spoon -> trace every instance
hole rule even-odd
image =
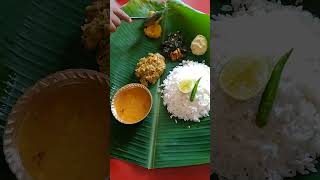
[[[158,20],[162,17],[163,11],[158,11],[155,13],[150,17],[139,17],[137,16],[133,17],[129,17],[134,20],[145,19],[144,26],[148,26],[152,24]]]

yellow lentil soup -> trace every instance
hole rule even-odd
[[[92,80],[88,82],[82,83],[77,83],[42,89],[40,92],[33,96],[31,101],[25,108],[17,133],[17,143],[23,166],[31,177],[35,180],[101,180],[108,176],[109,166],[108,147],[109,135],[108,131],[109,127],[109,116],[106,110],[107,106],[106,99],[105,87]]]
[[[152,104],[152,100],[150,92],[145,88],[141,87],[144,85],[139,86],[137,85],[135,86],[126,86],[129,88],[124,88],[119,91],[116,95],[114,99],[114,106],[118,119],[119,120],[123,123],[128,124],[133,124],[138,122],[144,119],[150,111]]]

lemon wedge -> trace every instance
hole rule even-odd
[[[229,59],[231,60],[228,63],[224,65],[219,77],[219,82],[220,86],[224,91],[228,95],[238,100],[247,100],[258,95],[258,94],[265,86],[269,78],[270,74],[270,66],[269,62],[267,58],[261,57],[240,56]]]
[[[192,90],[194,86],[194,80],[188,79],[184,79],[186,80],[181,80],[178,85],[179,90],[183,93],[190,93]]]

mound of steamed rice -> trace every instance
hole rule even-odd
[[[213,88],[213,106],[217,107],[214,112],[215,120],[212,124],[212,171],[230,180],[252,179],[257,180],[280,180],[286,177],[293,177],[297,173],[306,174],[318,171],[315,167],[316,159],[320,152],[320,93],[319,81],[320,73],[320,53],[319,49],[320,35],[320,26],[319,19],[304,11],[300,7],[284,6],[278,3],[267,2],[262,0],[252,0],[240,1],[232,0],[236,12],[231,16],[220,15],[215,17],[216,21],[212,21],[212,34],[213,52],[212,63],[215,70],[211,87]],[[241,102],[234,100],[228,96],[218,87],[217,78],[222,66],[227,62],[229,58],[236,55],[252,53],[264,56],[271,56],[275,59],[291,48],[295,49],[283,72],[277,97],[267,126],[261,129],[256,126],[254,122],[260,99],[260,96],[248,101]],[[240,2],[247,4],[247,11],[239,7]]]
[[[178,66],[173,69],[163,82],[161,91],[164,105],[167,107],[168,112],[172,114],[171,117],[175,117],[183,120],[188,121],[200,122],[200,118],[209,116],[210,106],[210,67],[204,64],[192,61],[182,61],[182,63]],[[190,101],[190,97],[191,93],[183,93],[179,90],[178,85],[181,80],[190,79],[195,81],[202,77],[199,83],[197,92],[195,98],[193,102]]]

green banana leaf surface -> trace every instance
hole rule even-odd
[[[165,72],[155,85],[148,86],[153,96],[153,106],[151,112],[146,119],[139,123],[134,125],[124,125],[120,123],[112,117],[112,124],[111,129],[112,139],[112,156],[119,159],[125,160],[150,169],[155,168],[174,167],[194,165],[209,163],[210,157],[210,117],[202,118],[200,123],[191,122],[187,122],[177,119],[171,119],[169,114],[158,91],[159,86],[173,68],[177,66],[180,62],[174,62],[167,59]],[[123,22],[116,32],[111,34],[110,41],[110,101],[118,89],[127,84],[135,82],[139,82],[134,73],[136,65],[140,58],[147,56],[150,53],[160,52],[160,44],[167,36],[171,32],[181,31],[184,37],[185,45],[189,48],[191,42],[197,34],[202,34],[210,41],[210,17],[191,8],[182,2],[177,0],[170,0],[163,4],[148,0],[132,0],[123,7],[124,11],[131,16],[146,17],[150,10],[157,11],[164,10],[163,20],[161,20],[162,30],[162,36],[158,39],[150,39],[145,36],[143,30],[143,26],[144,20],[135,20],[131,23],[127,23]],[[209,65],[209,57],[210,53],[208,49],[206,54],[202,56],[194,56],[189,52],[184,59],[203,62]]]

